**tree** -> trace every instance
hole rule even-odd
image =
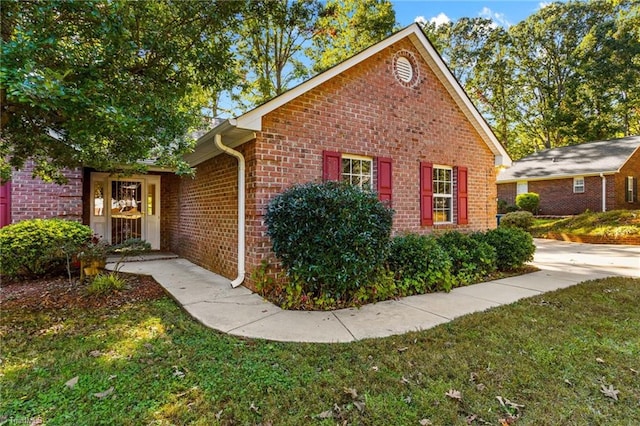
[[[85,166],[107,171],[137,166],[139,160],[156,158],[159,164],[189,170],[181,155],[191,147],[189,131],[202,126],[200,108],[208,90],[214,93],[233,84],[231,45],[233,30],[242,4],[235,2],[210,0],[194,2],[152,1],[131,2],[122,0],[24,2],[5,0],[1,9],[2,63],[0,70],[0,85],[2,100],[2,133],[0,143],[0,165],[3,181],[9,177],[12,168],[20,169],[29,158],[35,162],[35,174],[46,179],[63,180],[60,170],[66,167]]]
[[[318,18],[312,47],[307,49],[307,53],[314,63],[313,72],[321,72],[380,41],[390,35],[396,27],[395,14],[390,0],[329,0]]]
[[[246,0],[246,6],[237,46],[239,60],[237,73],[242,76],[243,83],[240,92],[235,94],[235,100],[241,104],[241,109],[248,109],[260,104],[286,91],[292,82],[296,82],[310,75],[304,56],[304,45],[312,36],[316,18],[321,8],[320,0]]]

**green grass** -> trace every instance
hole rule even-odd
[[[0,323],[2,342],[0,416],[10,425],[40,417],[48,425],[229,424],[317,425],[419,425],[424,418],[436,425],[465,425],[467,416],[477,416],[472,424],[497,424],[510,414],[518,415],[517,425],[631,425],[640,423],[640,279],[611,278],[582,284],[481,313],[469,315],[427,331],[348,344],[290,344],[235,338],[207,329],[190,318],[168,298],[110,309],[41,311],[3,311]],[[601,393],[602,385],[619,390],[617,402]],[[525,406],[517,409],[499,404],[498,396]],[[460,402],[444,395],[451,389],[462,392]],[[78,383],[70,389],[65,383],[77,376]],[[94,396],[113,387],[113,392],[104,397]]]
[[[536,219],[530,233],[535,237],[545,237],[547,233],[601,236],[615,236],[635,235],[640,234],[640,210],[617,210],[613,211],[601,213],[586,212],[579,215],[565,218],[553,219]]]

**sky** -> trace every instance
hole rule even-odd
[[[496,1],[482,0],[391,0],[396,14],[396,19],[402,28],[420,19],[429,22],[433,20],[437,23],[441,23],[449,21],[456,21],[462,17],[477,17],[492,18],[497,24],[507,27],[516,24],[535,12],[545,5],[551,2],[551,0],[546,1],[540,0],[535,1],[523,0],[500,0]]]

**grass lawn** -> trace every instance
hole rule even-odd
[[[188,317],[170,298],[107,307],[54,309],[2,309],[0,323],[2,350],[0,369],[0,424],[27,424],[39,418],[46,425],[137,425],[141,424],[306,425],[427,425],[505,424],[540,425],[640,425],[640,279],[611,278],[582,284],[481,313],[472,314],[426,331],[348,344],[289,344],[236,338],[207,329]]]
[[[617,237],[629,235],[636,235],[640,234],[640,210],[617,210],[603,213],[586,212],[578,215],[565,218],[549,219],[536,219],[530,233],[535,237],[545,237],[547,233],[566,234],[570,234],[580,236],[586,235],[593,236],[610,236]]]

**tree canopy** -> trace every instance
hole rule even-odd
[[[438,26],[426,23],[423,29],[490,124],[499,139],[516,159],[538,150],[640,133],[640,4],[625,0],[551,3],[518,24],[506,29],[482,18],[463,18],[456,22]]]
[[[241,3],[211,0],[194,2],[105,0],[28,2],[4,0],[1,7],[2,58],[0,81],[2,107],[0,149],[0,168],[3,180],[9,179],[11,168],[21,168],[28,159],[35,162],[35,174],[46,179],[61,180],[60,170],[66,167],[86,166],[108,171],[137,166],[141,159],[157,159],[158,164],[177,168],[180,172],[189,170],[179,155],[191,147],[190,131],[202,126],[200,110],[208,94],[233,85],[235,75],[231,72],[233,59],[230,49]]]

